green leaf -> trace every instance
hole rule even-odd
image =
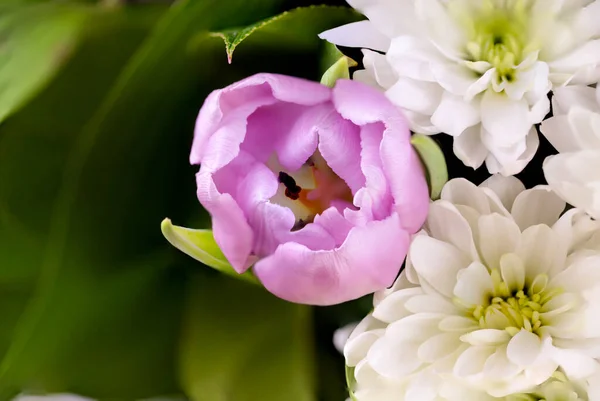
[[[260,284],[257,278],[252,274],[250,270],[242,274],[236,272],[221,251],[214,239],[212,230],[204,229],[191,229],[173,225],[169,219],[164,219],[161,225],[162,232],[166,239],[175,247],[188,255],[204,264],[230,276],[251,282],[256,284]]]
[[[70,56],[74,49],[85,25],[92,13],[92,9],[88,7],[59,6],[54,4],[42,4],[17,8],[0,13],[0,122],[21,107],[46,85]]]
[[[254,45],[264,46],[274,42],[283,43],[290,49],[300,49],[315,44],[315,35],[323,31],[336,26],[362,19],[361,15],[346,7],[326,6],[310,6],[291,10],[248,26],[211,33],[212,35],[222,38],[225,44],[228,61],[232,62],[233,53],[240,44],[252,37]]]
[[[427,178],[429,186],[431,199],[435,200],[439,198],[444,185],[448,180],[448,172],[444,156],[440,148],[432,138],[425,135],[417,134],[412,136],[411,143],[419,155],[422,162],[425,168]]]
[[[69,389],[75,381],[78,391],[98,395],[151,395],[155,391],[176,388],[175,378],[153,369],[140,370],[139,366],[156,366],[158,361],[168,363],[172,353],[166,352],[176,341],[177,314],[171,311],[160,324],[153,323],[153,315],[162,308],[175,307],[182,300],[176,288],[184,280],[167,278],[164,271],[146,268],[150,263],[170,263],[171,256],[152,250],[126,260],[127,255],[105,245],[105,225],[88,225],[94,214],[88,207],[81,208],[82,200],[73,203],[70,212],[78,222],[67,243],[57,244],[53,226],[54,204],[60,192],[67,159],[85,124],[92,116],[121,68],[144,38],[160,14],[163,7],[133,12],[88,10],[95,23],[86,29],[75,52],[44,91],[0,126],[0,253],[2,257],[0,276],[2,313],[8,301],[23,300],[3,317],[2,335],[7,330],[12,341],[0,343],[0,398],[9,398],[14,391],[34,383],[42,389]],[[84,202],[100,213],[107,213],[99,204],[116,205],[101,197],[95,203],[88,199]],[[55,264],[48,254],[56,252],[67,259]],[[103,272],[118,266],[124,267],[122,271],[105,276]],[[73,192],[79,196],[88,189],[80,188]],[[91,178],[87,168],[84,177]],[[144,341],[137,340],[144,332]]]
[[[331,66],[335,64],[338,60],[345,55],[339,50],[337,46],[331,43],[324,41],[320,56],[320,71],[321,75],[325,73]]]
[[[321,84],[333,87],[338,79],[350,79],[349,67],[358,65],[355,61],[343,55],[339,60],[332,65],[323,75],[321,79]]]
[[[22,388],[53,392],[74,391],[94,398],[127,400],[180,392],[175,370],[180,336],[182,304],[186,279],[185,259],[165,242],[157,226],[166,214],[182,220],[202,211],[195,198],[193,172],[187,161],[194,121],[201,103],[209,91],[241,77],[240,71],[223,71],[221,43],[208,37],[196,48],[190,48],[190,39],[199,32],[217,29],[230,20],[239,25],[264,16],[263,12],[278,0],[194,0],[177,2],[163,15],[164,6],[104,9],[94,13],[93,24],[86,24],[86,38],[44,91],[0,124],[0,253],[3,257],[0,272],[0,310],[3,314],[0,342],[0,399],[7,399]]]
[[[310,307],[285,302],[254,286],[220,276],[199,275],[189,284],[189,300],[181,352],[181,379],[187,394],[195,401],[312,401],[316,399],[313,378],[315,368],[312,355]]]

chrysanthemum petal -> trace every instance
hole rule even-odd
[[[318,36],[321,38],[339,46],[356,47],[371,49],[383,52],[387,51],[390,45],[390,38],[380,32],[372,22],[367,20],[352,23],[323,32]]]
[[[512,338],[508,344],[507,349],[507,356],[509,360],[519,366],[527,366],[533,363],[537,359],[541,349],[541,342],[538,336],[526,330],[522,330]]]
[[[417,236],[413,241],[411,245],[411,252],[410,256],[413,266],[421,278],[426,281],[441,294],[450,298],[452,297],[457,273],[469,265],[469,258],[455,247],[442,241],[426,236]]]

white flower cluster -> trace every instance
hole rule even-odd
[[[343,26],[323,33],[321,37],[339,45],[363,48],[365,69],[355,73],[353,78],[383,89],[390,99],[404,110],[415,132],[430,134],[445,133],[454,137],[454,153],[468,166],[476,168],[485,162],[490,172],[511,175],[520,172],[534,156],[539,143],[536,127],[550,111],[549,93],[565,92],[564,97],[583,96],[582,102],[589,98],[584,92],[587,86],[596,84],[600,78],[600,0],[347,0],[349,4],[365,15],[367,20]],[[577,173],[577,166],[571,166],[557,180],[564,181]],[[598,133],[589,124],[578,134],[589,137]],[[575,141],[573,130],[563,133],[562,143]],[[569,110],[559,101],[565,114]],[[596,103],[591,111],[599,111]],[[584,118],[580,114],[570,120]]]
[[[558,194],[569,203],[585,211],[595,218],[600,220],[600,86],[596,89],[589,87],[574,87],[558,88],[554,93],[553,104],[553,117],[544,121],[541,126],[541,130],[560,154],[548,157],[545,161],[544,170],[547,181]],[[600,15],[597,22],[600,27]]]
[[[501,399],[511,401],[600,401],[600,188],[600,0],[347,0],[350,5],[365,15],[368,19],[323,32],[321,37],[337,45],[362,48],[364,68],[352,77],[381,89],[406,115],[413,131],[424,134],[446,133],[454,138],[453,152],[466,165],[476,169],[485,163],[492,177],[478,187],[463,179],[454,179],[445,186],[441,199],[432,203],[425,229],[413,238],[405,269],[391,288],[375,294],[373,311],[353,331],[343,348],[347,364],[353,371],[353,398],[360,401],[481,401]],[[543,169],[549,185],[526,190],[520,181],[509,176],[521,172],[537,152],[541,132],[560,154],[546,158]],[[345,344],[340,332],[335,343]],[[565,212],[567,202],[576,207]]]
[[[391,288],[375,294],[373,312],[360,323],[350,336],[344,348],[347,365],[354,368],[354,398],[360,401],[476,401],[500,399],[511,401],[551,401],[600,400],[600,224],[578,209],[572,209],[562,214],[566,204],[545,185],[526,190],[517,178],[495,175],[478,187],[463,179],[452,180],[444,188],[441,199],[432,204],[426,227],[413,239],[405,269]]]

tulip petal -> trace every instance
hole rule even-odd
[[[335,108],[342,116],[357,125],[364,125],[370,123],[383,121],[384,119],[393,117],[399,119],[403,119],[400,113],[381,92],[371,87],[355,81],[349,80],[339,80],[333,90],[332,97]],[[408,130],[405,135],[408,137]]]
[[[356,227],[351,230],[345,242],[339,248],[329,251],[313,251],[302,245],[295,243],[286,243],[279,246],[274,254],[259,261],[254,267],[254,272],[266,288],[277,296],[292,302],[319,305],[329,305],[360,297],[391,285],[401,266],[407,250],[409,239],[408,234],[399,226],[399,217],[395,213],[385,220],[372,222],[363,227]]]
[[[339,81],[333,92],[333,98],[336,108],[343,117],[361,125],[377,122],[382,122],[386,125],[380,147],[380,155],[385,175],[389,181],[390,189],[403,226],[412,233],[416,232],[422,225],[426,217],[428,207],[429,191],[420,161],[410,142],[410,134],[406,121],[397,109],[390,104],[383,94],[373,89],[352,81]],[[369,167],[365,164],[363,171]]]
[[[275,103],[275,100],[267,87],[258,85],[248,87],[234,93],[240,104],[235,104],[230,101],[231,96],[226,89],[215,91],[206,99],[197,119],[190,159],[190,164],[198,164],[202,163],[214,171],[230,162],[239,152],[239,147],[245,136],[246,122],[247,118],[260,107]],[[210,152],[211,148],[219,148],[219,152]],[[236,109],[232,114],[228,115],[231,108]],[[227,153],[222,151],[227,149]]]
[[[356,161],[361,160],[361,147],[359,129],[356,125],[336,114],[330,113],[326,121],[323,122],[318,129],[319,135],[319,151],[329,166],[335,173],[338,176],[344,180],[353,193],[357,191],[365,185],[365,177],[362,172],[360,166]]]
[[[345,240],[353,226],[340,212],[336,207],[330,207],[322,213],[316,216],[312,225],[318,226],[322,228],[334,239],[335,247],[341,246]]]
[[[390,125],[386,131],[381,146],[381,155],[385,171],[390,183],[390,186],[397,212],[400,217],[402,226],[411,233],[417,232],[423,224],[427,215],[429,204],[429,190],[421,163],[413,147],[404,139],[404,127]]]
[[[213,171],[225,165],[235,157],[239,151],[239,145],[244,140],[246,128],[246,119],[260,107],[280,101],[301,105],[310,106],[325,102],[330,99],[331,94],[330,89],[318,83],[298,78],[274,74],[257,74],[222,89],[215,91],[206,99],[197,119],[190,160],[192,164],[207,164]]]
[[[212,227],[215,240],[221,250],[227,259],[238,273],[241,273],[248,269],[248,260],[251,255],[253,245],[254,235],[251,228],[246,220],[243,212],[231,195],[227,193],[220,193],[214,183],[212,174],[201,172],[196,175],[197,185],[197,195],[199,200],[211,215],[212,219]]]
[[[373,219],[381,219],[389,215],[393,202],[389,186],[388,180],[384,171],[380,155],[380,148],[384,127],[380,124],[374,123],[361,127],[361,147],[362,147],[360,167],[366,179],[365,187],[356,193],[354,203],[359,209],[356,214],[360,214],[362,218]],[[354,224],[360,224],[357,220]]]
[[[248,172],[246,176],[239,181],[235,199],[242,209],[254,233],[254,253],[260,256],[268,255],[275,251],[278,245],[285,242],[292,241],[302,244],[313,250],[322,249],[334,249],[335,241],[324,227],[313,224],[309,224],[300,230],[292,231],[297,219],[291,209],[268,201],[275,193],[279,185],[273,173],[264,165],[260,163],[255,163],[247,166]]]
[[[246,138],[240,148],[251,154],[254,158],[262,163],[266,163],[272,155],[276,153],[279,163],[289,171],[297,171],[315,151],[317,147],[318,139],[317,134],[318,124],[327,114],[331,113],[332,106],[327,103],[311,107],[297,105],[285,103],[279,103],[274,105],[262,107],[247,119]]]

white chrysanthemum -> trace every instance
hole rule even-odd
[[[595,218],[600,220],[600,85],[597,89],[583,86],[574,86],[557,89],[554,94],[553,101],[553,117],[543,122],[541,126],[541,131],[561,154],[547,158],[544,164],[544,170],[547,181],[556,193],[569,203],[585,211]]]
[[[528,393],[524,393],[516,394],[506,397],[506,401],[596,401],[600,395],[598,392],[600,383],[599,384],[600,377],[596,375],[588,380],[573,381],[569,381],[562,372],[556,372],[551,379],[541,385]]]
[[[356,328],[359,322],[354,322],[356,323],[351,323],[344,326],[340,328],[334,332],[333,341],[335,347],[341,354],[348,339],[352,333]]]
[[[526,190],[516,178],[493,176],[478,188],[464,179],[454,179],[444,186],[441,200],[432,203],[425,230],[414,238],[409,251],[406,268],[392,288],[375,294],[375,309],[357,328],[347,341],[344,352],[348,366],[355,367],[359,395],[363,394],[364,400],[387,400],[385,393],[407,393],[396,400],[430,399],[456,380],[498,397],[526,391],[547,381],[559,367],[574,381],[598,373],[600,349],[600,224],[577,209],[572,209],[559,218],[566,204],[545,186]]]
[[[521,171],[534,155],[539,143],[534,124],[541,122],[549,110],[548,92],[551,88],[567,84],[590,84],[598,81],[600,57],[600,0],[347,0],[349,4],[366,15],[370,20],[346,25],[323,33],[321,37],[339,45],[363,48],[365,70],[355,73],[354,78],[383,88],[391,100],[404,109],[414,131],[433,134],[443,132],[454,136],[454,153],[467,165],[477,169],[485,160],[490,172],[508,175]]]

